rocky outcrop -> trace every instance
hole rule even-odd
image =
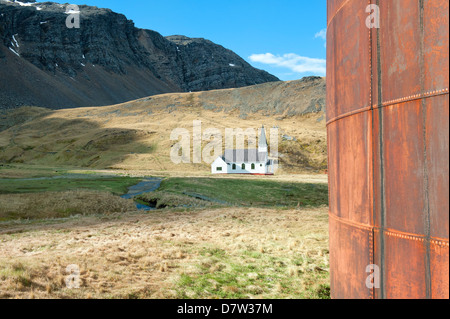
[[[205,91],[203,88],[213,89],[236,88],[268,82],[278,81],[278,79],[266,72],[254,68],[232,51],[226,49],[208,40],[199,38],[194,39],[183,36],[171,36],[165,38],[176,45],[178,54],[180,54],[183,71],[180,75],[184,76],[180,80],[183,88],[187,91]]]
[[[41,106],[55,108],[114,104],[151,95],[173,92],[205,91],[214,89],[233,88],[275,81],[279,79],[264,71],[253,68],[235,53],[205,39],[192,39],[182,36],[164,37],[155,31],[139,29],[123,15],[115,13],[108,9],[101,9],[96,7],[80,6],[81,28],[66,28],[66,6],[50,2],[36,3],[32,1],[16,2],[0,0],[0,108],[12,108],[23,105]]]
[[[302,78],[301,80],[271,83],[266,83],[259,85],[229,90],[220,90],[200,93],[199,100],[202,106],[206,109],[217,111],[224,111],[228,113],[238,111],[241,118],[245,118],[249,115],[255,113],[261,114],[269,117],[274,116],[278,119],[286,118],[294,116],[300,116],[315,113],[326,112],[326,105],[325,101],[326,93],[326,79],[321,77],[312,76]]]

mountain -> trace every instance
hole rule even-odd
[[[77,107],[110,105],[161,93],[199,91],[241,87],[280,80],[264,71],[254,68],[232,51],[205,39],[193,39],[180,35],[165,37],[154,31],[136,28],[133,22],[123,15],[112,12],[111,10],[88,6],[80,6],[80,28],[66,28],[66,5],[48,2],[38,3],[32,1],[16,2],[5,0],[0,0],[0,108],[15,108],[22,105],[41,106],[55,109]]]
[[[264,123],[270,140],[270,129],[276,126],[279,130],[279,141],[280,163],[284,172],[323,171],[327,166],[327,151],[325,117],[325,78],[311,77],[297,81],[268,83],[241,88],[189,93],[174,93],[153,96],[117,105],[87,108],[78,108],[58,110],[24,107],[13,110],[0,110],[0,164],[23,163],[57,167],[66,166],[73,167],[110,168],[130,170],[147,170],[155,172],[176,172],[193,174],[209,172],[210,168],[208,164],[197,164],[175,165],[170,158],[170,150],[175,141],[171,141],[171,132],[177,128],[187,129],[192,135],[193,121],[202,120],[202,130],[217,128],[224,134],[226,128],[259,129]]]

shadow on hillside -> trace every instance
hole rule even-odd
[[[117,128],[106,128],[91,120],[84,118],[67,119],[61,118],[49,118],[52,112],[43,114],[0,132],[0,140],[3,144],[0,148],[0,163],[6,164],[15,163],[33,164],[47,166],[64,166],[92,168],[107,168],[120,163],[128,156],[132,154],[151,154],[154,150],[154,146],[144,144],[144,139],[149,138],[154,132],[141,130]],[[8,121],[12,121],[11,116]]]

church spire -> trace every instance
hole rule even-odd
[[[261,134],[259,138],[258,147],[258,152],[268,152],[268,147],[267,142],[264,125],[263,125],[261,130]]]

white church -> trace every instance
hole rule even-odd
[[[240,174],[263,175],[274,175],[275,171],[275,160],[269,158],[268,153],[268,146],[264,127],[263,125],[258,143],[258,149],[226,150],[224,154],[216,159],[211,165],[212,170],[212,174]]]

